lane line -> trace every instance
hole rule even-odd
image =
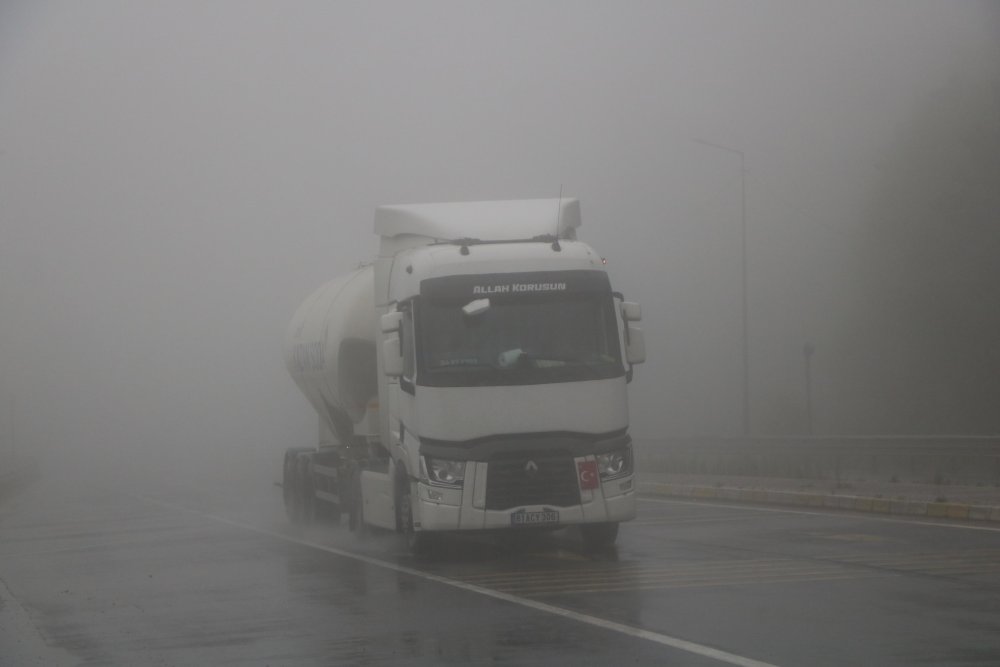
[[[887,565],[910,566],[929,565],[942,562],[951,563],[969,563],[990,564],[1000,562],[1000,552],[994,549],[989,550],[981,550],[938,552],[862,554],[850,554],[831,557],[831,560],[852,564],[883,566]]]
[[[143,501],[190,514],[290,543],[319,550],[328,553],[419,578],[517,605],[541,612],[634,637],[739,667],[778,667],[773,664],[757,660],[679,638],[603,619],[549,604],[533,600],[434,574],[362,554],[299,539],[277,532],[217,515],[200,512],[180,505],[144,496],[135,496]]]
[[[983,526],[892,518],[888,517],[872,516],[860,513],[855,514],[848,511],[811,511],[751,506],[747,505],[736,505],[711,501],[701,502],[677,500],[664,498],[638,497],[639,502],[662,504],[677,504],[704,507],[717,507],[750,511],[847,518],[880,522],[897,523],[922,526],[974,530],[1000,533],[1000,527]]]
[[[995,551],[976,558],[963,558],[956,553],[934,554],[910,558],[887,554],[873,557],[857,557],[843,560],[833,557],[825,566],[786,559],[727,561],[703,567],[698,565],[616,570],[583,570],[562,572],[548,571],[515,571],[494,575],[474,575],[461,577],[464,582],[497,588],[506,592],[534,596],[561,593],[585,593],[606,591],[643,590],[692,583],[706,586],[751,583],[778,583],[793,582],[804,576],[838,577],[855,578],[912,574],[991,574],[1000,569]]]
[[[629,576],[652,573],[713,572],[729,570],[736,568],[750,568],[758,566],[767,566],[784,567],[798,560],[791,558],[773,558],[737,559],[672,564],[650,567],[637,564],[631,564],[611,567],[562,570],[547,569],[543,570],[510,570],[494,573],[472,574],[462,577],[463,580],[486,584],[493,582],[511,580],[523,581],[534,580],[551,581],[559,579],[578,579],[595,576]]]
[[[731,561],[713,566],[687,565],[654,567],[640,569],[566,572],[562,574],[510,571],[497,576],[485,575],[474,575],[462,577],[463,581],[489,586],[530,586],[538,584],[551,585],[581,582],[632,580],[649,577],[700,577],[765,574],[770,572],[787,573],[800,569],[817,567],[817,562],[788,559],[770,559],[750,561]],[[857,568],[852,564],[823,563],[822,567],[837,568],[841,571]]]
[[[565,591],[542,591],[537,595],[552,594],[597,594],[621,592],[656,590],[671,590],[693,588],[708,588],[725,586],[776,585],[780,584],[813,583],[836,581],[854,581],[879,577],[893,576],[889,574],[873,574],[865,574],[837,576],[833,575],[772,581],[760,581],[753,579],[712,582],[696,582],[651,584],[637,587],[603,588],[571,590]]]
[[[839,572],[820,569],[786,574],[756,575],[749,573],[739,576],[733,576],[727,579],[711,577],[666,577],[648,578],[631,582],[582,582],[552,586],[506,586],[501,589],[508,593],[534,596],[581,592],[617,591],[692,586],[704,587],[755,584],[770,584],[793,583],[800,581],[819,581],[829,579],[850,579],[889,575],[881,573],[877,574],[868,572],[863,573]]]
[[[69,667],[80,664],[80,658],[64,648],[52,645],[48,642],[31,615],[14,595],[3,580],[0,580],[0,644],[3,648],[3,658],[9,660],[11,664],[42,664],[57,667]]]

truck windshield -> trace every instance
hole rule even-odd
[[[579,293],[561,295],[555,298],[491,299],[488,307],[470,315],[463,311],[463,303],[421,302],[417,310],[419,353],[417,384],[432,386],[469,386],[534,384],[611,378],[624,375],[613,301],[610,294]]]

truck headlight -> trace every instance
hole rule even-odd
[[[424,466],[424,471],[429,482],[433,485],[459,488],[463,487],[466,462],[435,458],[425,455],[422,459]]]
[[[632,455],[631,446],[626,448],[596,455],[597,464],[599,473],[602,480],[608,480],[626,476],[632,473]]]

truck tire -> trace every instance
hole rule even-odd
[[[310,448],[289,448],[284,452],[282,484],[284,506],[288,520],[297,524],[308,523],[315,514],[315,496],[308,476],[309,456],[314,450]]]
[[[287,450],[284,457],[282,483],[282,495],[286,516],[290,522],[298,524],[301,520],[301,511],[299,480],[297,469],[297,450]]]
[[[396,501],[398,525],[405,538],[408,549],[415,555],[428,555],[434,548],[436,535],[427,532],[415,530],[413,519],[413,504],[412,484],[404,474],[397,478],[397,496]]]
[[[610,547],[615,544],[619,529],[619,522],[607,522],[605,523],[583,524],[579,526],[581,535],[585,549],[590,551],[599,550]]]
[[[298,475],[299,481],[298,485],[301,511],[300,512],[300,522],[303,524],[309,524],[315,521],[317,514],[317,500],[315,493],[310,462],[308,458],[304,457],[300,457]]]
[[[358,469],[352,472],[349,492],[349,529],[359,538],[367,537],[368,529],[364,519],[364,509],[360,475],[362,470]]]
[[[339,524],[341,520],[342,508],[340,504],[324,500],[316,499],[316,518],[321,522],[325,524],[330,524],[335,526]]]

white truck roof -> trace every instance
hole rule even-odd
[[[581,223],[579,201],[573,198],[491,201],[378,206],[376,210],[374,232],[384,238],[410,235],[443,241],[452,241],[462,239],[475,239],[483,241],[503,241],[531,239],[538,236],[555,234],[562,239],[576,239],[576,229]]]

